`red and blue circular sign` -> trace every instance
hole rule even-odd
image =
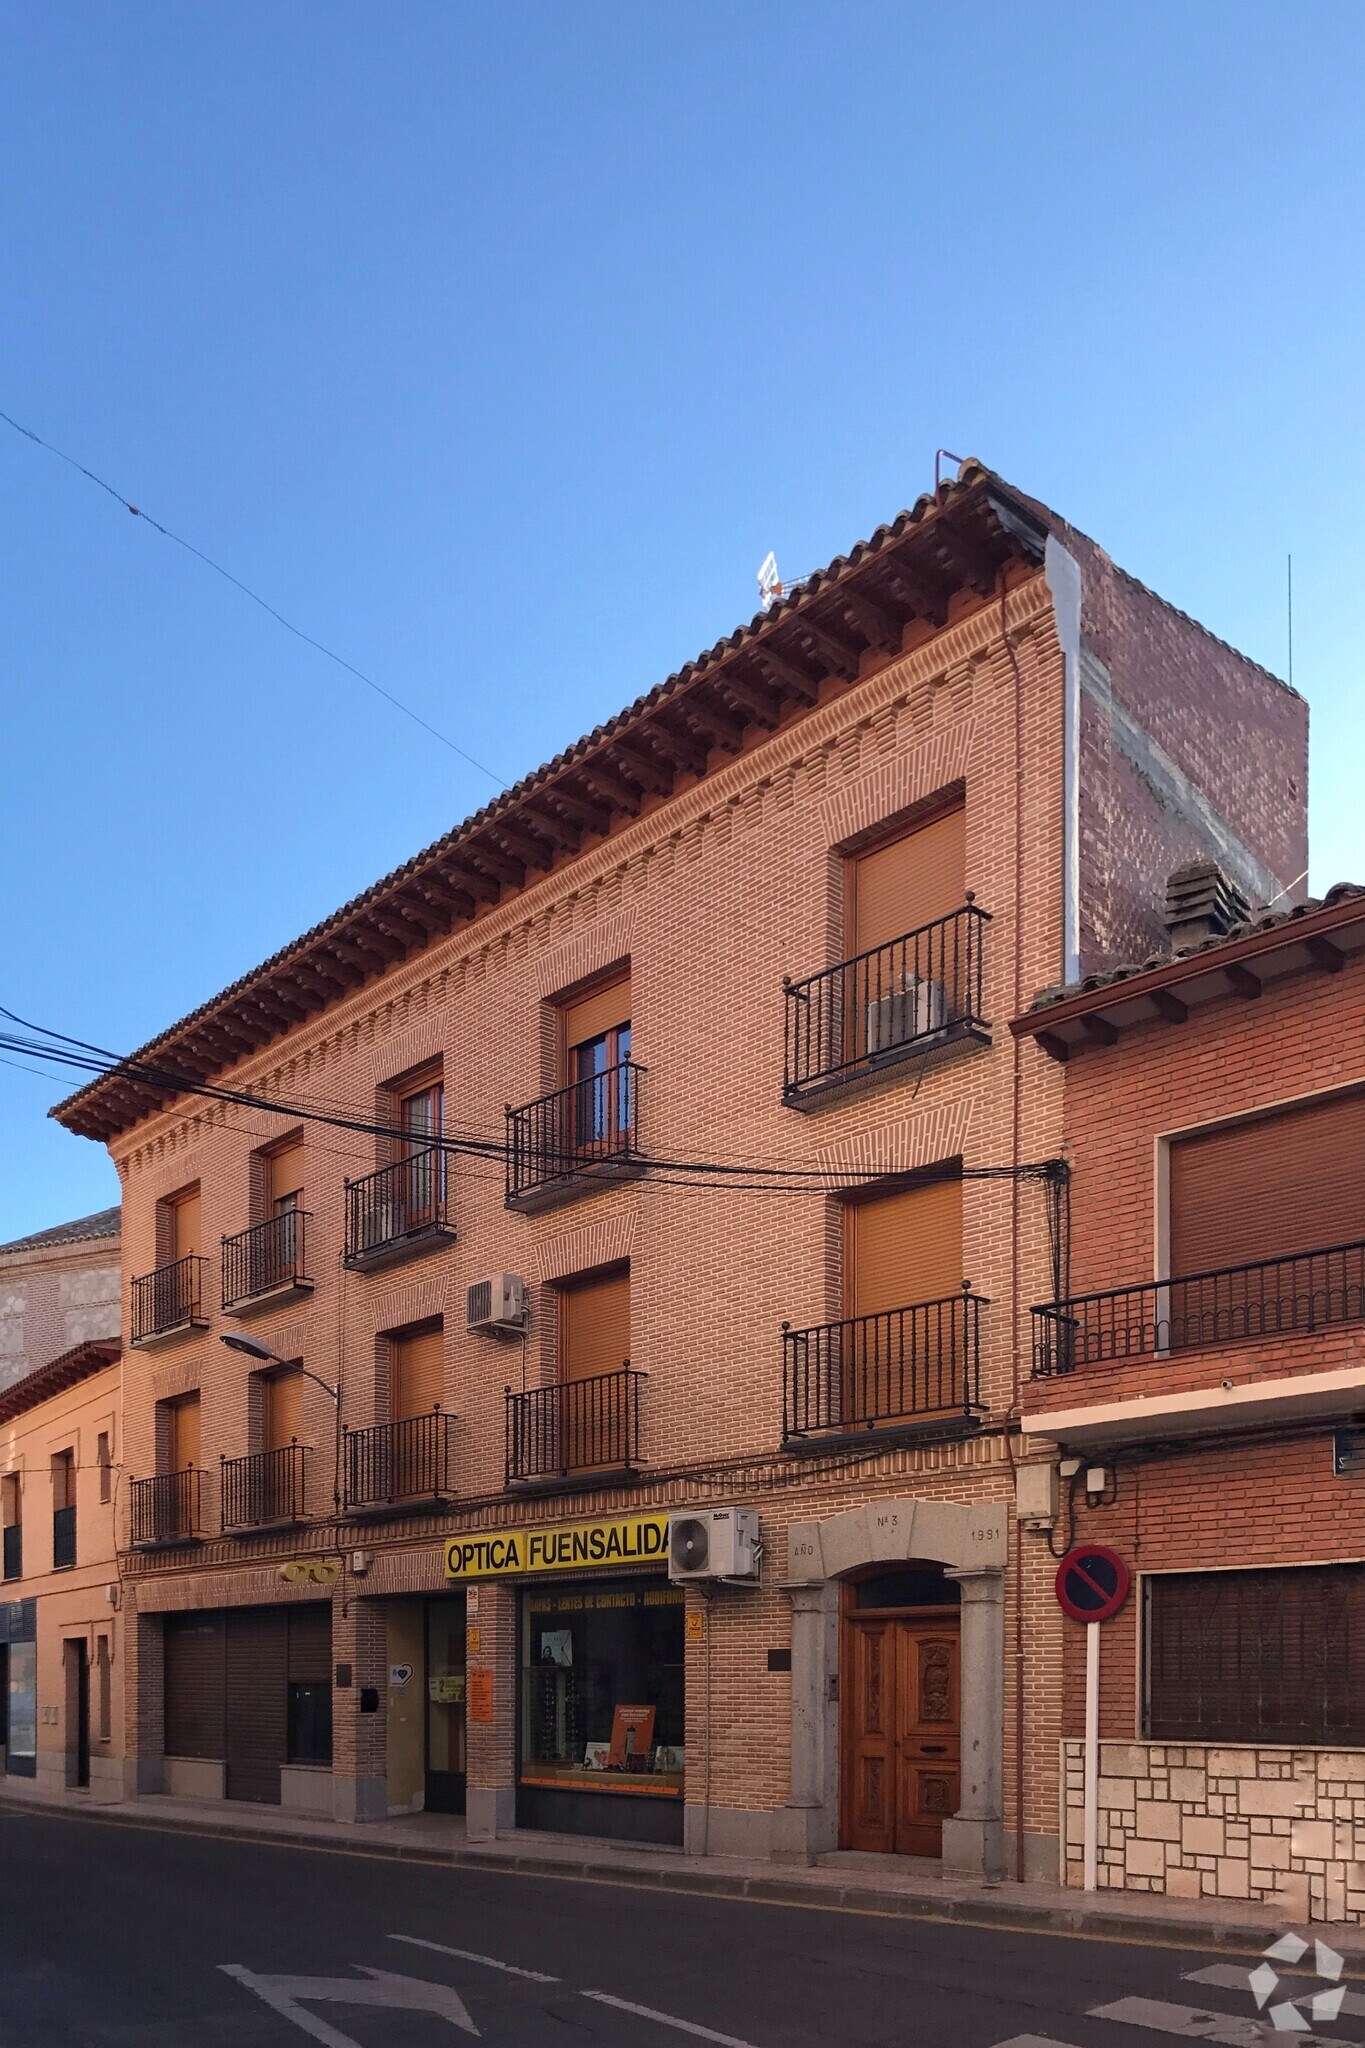
[[[1128,1566],[1114,1550],[1098,1544],[1083,1544],[1070,1551],[1061,1561],[1055,1579],[1055,1595],[1064,1612],[1074,1620],[1088,1623],[1108,1620],[1122,1608],[1130,1590],[1131,1578]]]

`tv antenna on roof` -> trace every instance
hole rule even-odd
[[[766,613],[781,599],[792,594],[807,581],[807,576],[784,580],[779,575],[774,552],[770,551],[760,566],[757,576],[762,611]]]

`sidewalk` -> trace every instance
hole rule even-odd
[[[1242,1900],[1184,1901],[1134,1893],[1084,1894],[1041,1883],[985,1882],[940,1877],[930,1864],[905,1859],[833,1854],[811,1867],[785,1865],[538,1833],[516,1831],[489,1843],[469,1844],[463,1819],[433,1813],[348,1825],[266,1807],[233,1808],[157,1794],[119,1802],[92,1801],[83,1793],[46,1797],[11,1779],[0,1783],[0,1811],[35,1811],[122,1826],[216,1835],[240,1841],[315,1848],[447,1866],[638,1886],[779,1905],[957,1922],[1131,1942],[1258,1952],[1286,1928],[1273,1910]],[[1315,1922],[1309,1931],[1347,1954],[1354,1975],[1365,1975],[1365,1925]]]

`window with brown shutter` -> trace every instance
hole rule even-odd
[[[847,1314],[852,1317],[869,1316],[958,1295],[963,1279],[962,1180],[953,1176],[847,1204]]]
[[[864,954],[963,908],[967,887],[966,866],[965,805],[960,802],[929,821],[855,857],[850,864],[853,954]]]
[[[1365,1240],[1365,1091],[1310,1100],[1270,1114],[1172,1140],[1169,1150],[1169,1273],[1176,1277]]]
[[[201,1468],[200,1395],[192,1393],[164,1403],[165,1429],[166,1471],[171,1473]]]
[[[304,1169],[304,1147],[302,1139],[295,1139],[267,1156],[269,1213],[276,1216],[286,1210],[303,1206]]]
[[[287,1366],[261,1376],[261,1397],[262,1449],[266,1451],[282,1450],[303,1438],[303,1373],[295,1366]]]
[[[1365,1747],[1365,1564],[1345,1564],[1150,1576],[1145,1583],[1145,1734],[1151,1740],[1340,1747]]]
[[[624,1267],[603,1275],[597,1275],[562,1287],[559,1292],[559,1337],[558,1378],[563,1385],[618,1371],[630,1360],[630,1290],[629,1269]]]
[[[176,1261],[201,1254],[202,1248],[201,1196],[199,1186],[195,1185],[170,1200],[168,1206],[171,1242],[170,1259]]]
[[[391,1418],[396,1422],[431,1413],[441,1403],[443,1384],[443,1327],[439,1323],[391,1335],[389,1339]]]

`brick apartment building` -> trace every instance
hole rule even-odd
[[[471,1837],[536,1826],[798,1858],[841,1846],[940,1854],[951,1869],[1057,1873],[1062,1631],[1042,1545],[1018,1540],[1013,1507],[1030,1304],[1057,1291],[1065,1069],[1008,1025],[1035,989],[1143,955],[1163,939],[1163,880],[1182,860],[1214,856],[1254,903],[1280,898],[1305,867],[1306,708],[1294,694],[1115,569],[1095,545],[976,464],[58,1109],[66,1128],[110,1145],[126,1215],[127,1745],[143,1789],[274,1800],[354,1819],[426,1806],[467,1811]],[[757,1569],[682,1582],[667,1571],[728,1540],[722,1510],[757,1514]]]
[[[124,1795],[121,1624],[115,1525],[120,1447],[120,1344],[115,1340],[81,1342],[0,1392],[0,1763],[7,1791],[79,1792],[100,1800]]]
[[[1072,1295],[1035,1313],[1034,1371],[1022,1403],[1025,1440],[1061,1451],[1073,1465],[1055,1548],[1070,1534],[1115,1549],[1133,1574],[1127,1606],[1100,1630],[1099,1765],[1092,1853],[1100,1886],[1273,1902],[1287,1919],[1365,1917],[1365,1328],[1365,1033],[1360,992],[1365,952],[1365,891],[1342,885],[1318,902],[1251,916],[1217,871],[1195,863],[1172,879],[1173,955],[1048,991],[1014,1029],[1064,1063],[1074,1183]],[[1067,1622],[1063,1640],[1066,1876],[1084,1882],[1084,1627]]]

